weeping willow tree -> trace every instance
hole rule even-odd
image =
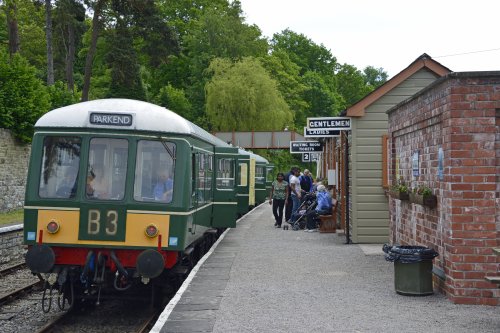
[[[281,130],[288,124],[293,123],[293,114],[277,87],[277,83],[273,80],[262,66],[259,61],[254,58],[248,57],[234,63],[227,59],[214,59],[209,66],[209,71],[212,75],[212,79],[206,84],[206,114],[214,131],[224,131],[235,130],[239,131],[252,130]]]

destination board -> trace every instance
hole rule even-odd
[[[132,126],[133,116],[130,114],[113,114],[109,113],[91,112],[89,118],[90,124],[96,125],[119,126]]]
[[[317,141],[290,141],[290,152],[292,153],[296,153],[317,152],[322,152],[323,148],[322,143],[321,143]]]
[[[325,129],[334,130],[351,130],[351,117],[316,117],[314,118],[307,118],[307,128],[311,130]]]
[[[339,137],[341,132],[340,130],[322,129],[309,129],[306,127],[304,127],[304,137]]]

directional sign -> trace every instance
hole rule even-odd
[[[317,141],[290,141],[290,153],[295,153],[316,152],[322,152],[323,148],[321,143]]]
[[[351,117],[320,117],[318,118],[307,118],[307,129],[320,129],[341,130],[351,130]]]
[[[309,129],[306,127],[304,127],[304,137],[308,138],[311,137],[339,137],[340,135],[340,130],[322,129]]]
[[[320,154],[318,153],[311,153],[311,161],[314,162],[319,161]]]

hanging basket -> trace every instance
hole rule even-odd
[[[397,199],[403,201],[408,201],[409,199],[409,193],[405,192],[394,191],[390,191],[390,195],[392,198]]]
[[[423,195],[415,193],[410,193],[409,196],[409,200],[412,204],[413,203],[428,207],[432,209],[436,207],[437,207],[437,196],[432,194],[427,195],[424,197]]]

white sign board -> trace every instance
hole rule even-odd
[[[319,153],[302,153],[302,162],[314,162],[319,160]]]
[[[307,128],[313,130],[321,129],[338,130],[351,130],[351,117],[315,117],[313,118],[307,118]]]

